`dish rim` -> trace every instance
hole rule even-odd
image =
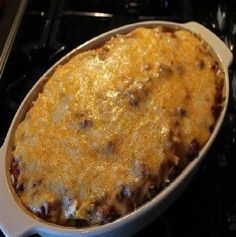
[[[206,153],[212,144],[221,126],[226,112],[229,95],[229,83],[228,68],[232,60],[232,55],[230,51],[220,39],[216,35],[200,24],[195,22],[179,23],[164,21],[145,21],[126,25],[119,27],[104,33],[80,45],[68,53],[47,70],[39,79],[25,97],[18,109],[13,119],[5,140],[3,145],[0,150],[0,187],[4,186],[7,193],[3,193],[0,198],[0,200],[6,201],[7,205],[12,205],[17,209],[18,214],[25,221],[20,221],[23,225],[26,220],[29,222],[22,230],[22,234],[33,229],[40,232],[45,230],[47,233],[60,234],[87,234],[91,235],[97,233],[103,234],[109,231],[113,231],[138,219],[155,207],[162,204],[168,196],[176,192],[179,186],[186,181],[191,174],[196,170],[202,161]],[[23,205],[16,200],[17,196],[14,191],[8,177],[9,158],[8,158],[13,137],[15,129],[26,113],[28,104],[35,100],[42,89],[48,77],[53,74],[56,68],[60,65],[62,65],[77,53],[85,51],[92,48],[96,48],[100,45],[108,40],[113,36],[120,33],[127,33],[138,27],[156,27],[159,26],[179,28],[188,30],[199,35],[210,47],[218,61],[220,61],[224,72],[224,80],[225,100],[223,104],[223,108],[219,117],[216,122],[214,129],[207,142],[200,151],[198,157],[191,161],[171,183],[151,199],[130,213],[111,222],[100,226],[82,227],[81,228],[69,227],[53,224],[42,220],[36,217],[24,208],[22,209]],[[9,214],[4,220],[4,215],[0,214],[0,226],[6,234],[12,231],[8,229],[6,221],[14,221],[18,218],[9,219]],[[0,206],[0,213],[2,213],[2,209]]]

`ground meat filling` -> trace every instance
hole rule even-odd
[[[48,81],[16,131],[14,148],[9,172],[13,186],[20,200],[28,210],[38,217],[49,222],[67,226],[79,227],[106,224],[134,210],[153,197],[173,180],[189,162],[198,156],[201,149],[206,143],[214,129],[215,124],[222,110],[224,81],[224,74],[221,66],[211,54],[209,48],[199,37],[185,30],[162,27],[151,28],[139,28],[125,35],[118,35],[105,43],[102,47],[76,54],[63,65],[58,67]]]

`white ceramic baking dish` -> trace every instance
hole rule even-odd
[[[214,34],[203,26],[195,22],[191,22],[183,24],[161,21],[147,21],[123,26],[100,35],[86,42],[69,53],[65,56],[53,66],[44,74],[30,91],[19,108],[13,120],[4,143],[0,151],[0,227],[6,236],[14,237],[15,236],[24,236],[38,232],[42,236],[110,236],[129,236],[142,228],[149,223],[168,207],[178,196],[183,190],[195,173],[203,160],[206,153],[213,142],[219,130],[226,112],[226,108],[228,103],[229,89],[228,68],[232,60],[232,55],[230,51],[220,39]],[[117,33],[126,33],[140,26],[153,27],[158,25],[176,28],[184,28],[200,35],[203,40],[209,45],[215,55],[217,60],[222,64],[225,75],[224,93],[225,99],[222,112],[219,117],[213,132],[207,143],[200,152],[197,158],[192,161],[181,173],[178,177],[163,190],[148,202],[129,214],[111,223],[96,227],[76,228],[65,227],[44,222],[34,217],[31,213],[26,210],[18,200],[16,195],[11,185],[9,174],[9,166],[13,144],[14,131],[19,123],[23,119],[33,100],[37,99],[37,95],[41,90],[46,80],[54,71],[57,66],[64,63],[69,58],[76,53],[98,47]]]

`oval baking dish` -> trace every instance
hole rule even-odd
[[[167,208],[169,204],[175,200],[191,179],[201,163],[207,151],[216,137],[222,123],[227,107],[229,93],[228,76],[228,68],[232,60],[232,54],[222,41],[215,35],[203,26],[197,23],[193,22],[182,24],[160,21],[151,21],[147,22],[142,22],[124,26],[110,31],[92,39],[72,51],[65,56],[44,74],[30,91],[19,108],[13,120],[4,143],[0,151],[0,204],[0,227],[6,236],[19,236],[38,233],[42,236],[129,236],[145,226]],[[140,26],[147,27],[163,26],[176,29],[180,28],[188,30],[199,35],[210,47],[217,60],[222,66],[225,75],[224,80],[224,95],[225,99],[223,103],[223,108],[216,123],[214,130],[206,144],[200,151],[198,157],[191,161],[185,168],[172,182],[153,198],[132,212],[110,223],[101,226],[76,228],[60,226],[46,222],[34,217],[29,211],[27,211],[19,201],[15,193],[11,183],[8,170],[10,166],[10,160],[13,148],[14,133],[18,125],[24,118],[26,113],[30,107],[32,102],[36,99],[38,94],[42,89],[49,76],[53,74],[57,66],[66,62],[72,56],[76,53],[99,47],[116,34],[127,33]]]

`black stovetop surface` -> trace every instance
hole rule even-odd
[[[236,1],[216,1],[160,0],[118,0],[114,1],[108,0],[53,0],[45,1],[29,0],[28,5],[10,54],[3,74],[0,80],[0,144],[2,144],[13,117],[22,100],[33,85],[45,71],[63,55],[78,45],[92,37],[115,27],[129,23],[146,20],[167,20],[179,22],[196,21],[206,26],[218,35],[228,46],[235,55],[236,49]],[[234,61],[230,68],[230,87],[231,91],[229,105],[224,123],[212,147],[208,153],[205,162],[193,180],[180,197],[171,205],[169,209],[151,224],[134,236],[162,236],[166,237],[187,236],[229,237],[236,236],[236,128],[236,65]],[[14,218],[14,212],[11,217]]]

